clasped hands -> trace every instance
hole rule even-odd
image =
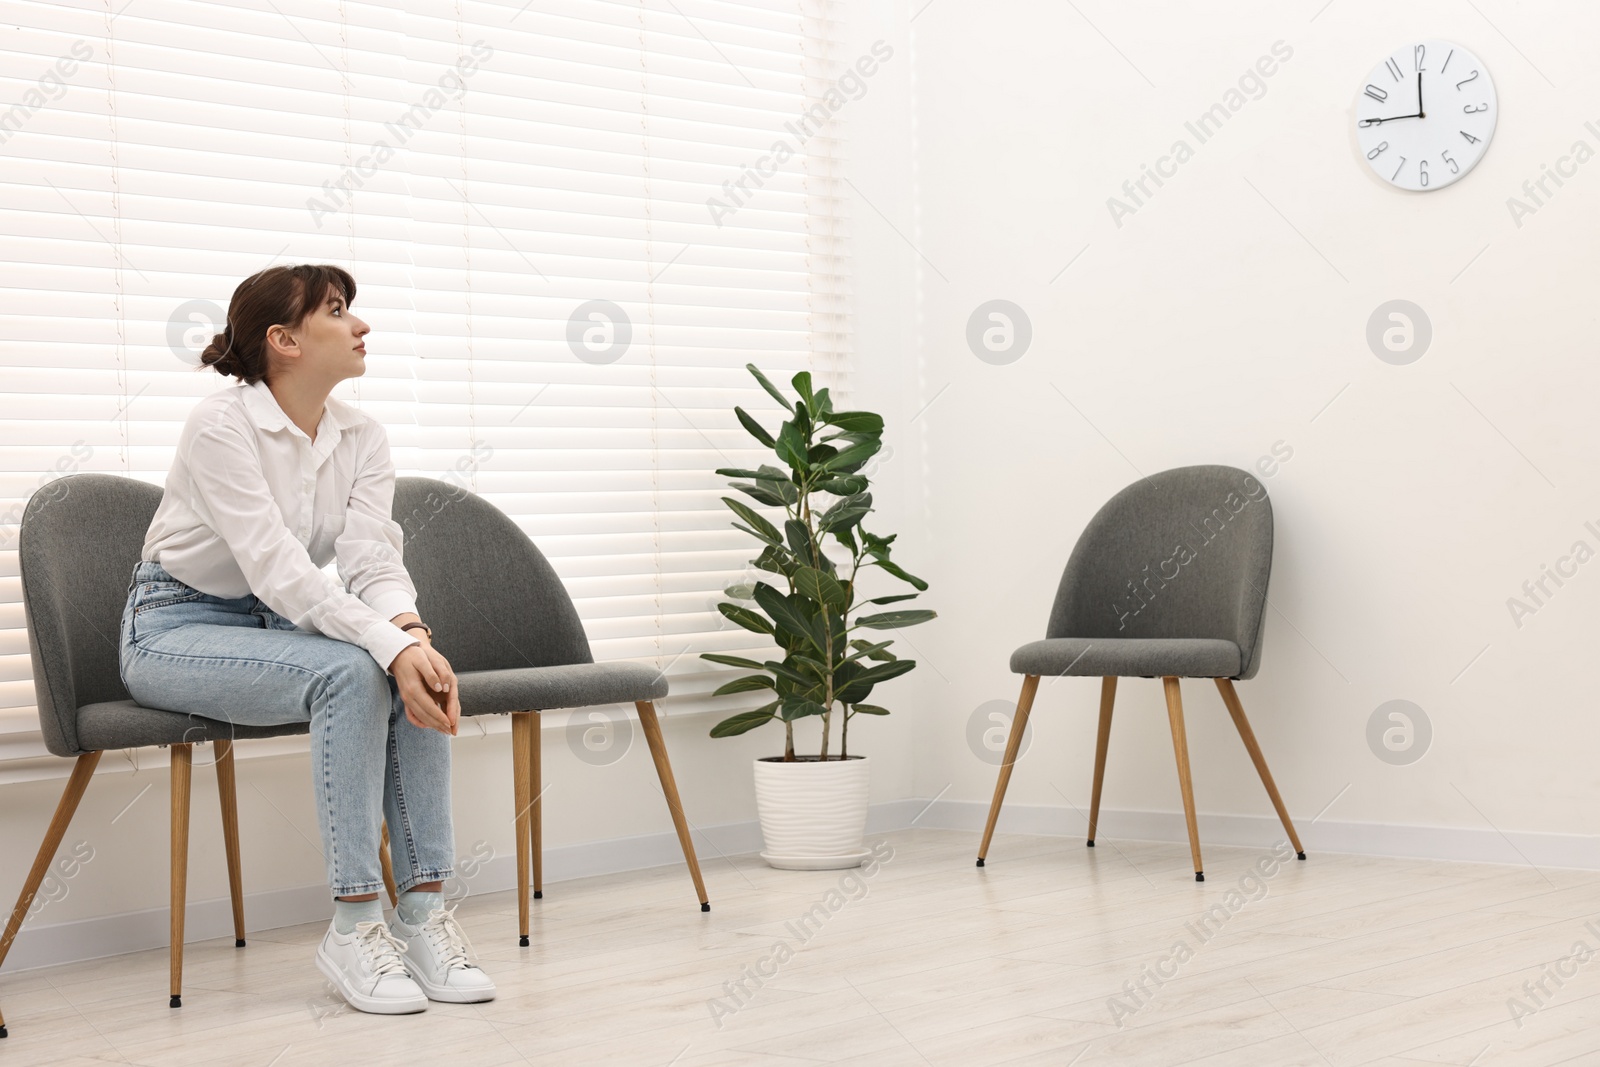
[[[388,672],[396,679],[409,722],[421,728],[434,729],[453,737],[458,733],[460,710],[458,688],[455,675],[447,660],[434,648],[425,632],[415,629],[406,632],[417,637],[421,643],[405,647],[395,658]]]

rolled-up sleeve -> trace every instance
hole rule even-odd
[[[299,626],[365,648],[386,671],[401,650],[418,642],[388,620],[401,611],[386,615],[363,599],[337,586],[314,564],[305,547],[291,533],[263,473],[260,460],[250,440],[239,430],[225,425],[200,429],[187,452],[205,459],[189,468],[196,497],[194,505],[201,518],[227,543],[251,591],[273,610]]]
[[[416,588],[403,564],[403,528],[392,517],[395,475],[387,437],[380,426],[373,424],[365,429],[372,439],[355,476],[348,501],[345,526],[337,538],[334,547],[338,573],[346,588],[387,620],[405,613],[416,613]]]

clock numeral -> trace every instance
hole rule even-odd
[[[1453,48],[1448,55],[1440,71],[1441,74],[1447,70],[1450,59],[1453,55]]]
[[[1399,164],[1396,169],[1390,180],[1392,181],[1397,178],[1406,161],[1406,157],[1402,156],[1399,159]]]
[[[1448,150],[1440,152],[1442,159],[1450,166],[1452,174],[1460,174],[1460,169],[1456,161],[1450,156]]]
[[[1424,159],[1419,162],[1420,176],[1420,184],[1424,187],[1429,186],[1429,176],[1427,168],[1428,161]]]
[[[1386,60],[1385,65],[1396,82],[1400,81],[1402,76],[1400,66],[1392,57]]]
[[[1469,77],[1456,83],[1456,87],[1459,92],[1462,86],[1475,80],[1478,78],[1480,72],[1475,69]]]
[[[1425,46],[1420,44],[1414,47],[1414,69],[1419,72],[1426,69],[1424,65],[1425,51]]]
[[[1387,91],[1369,83],[1365,88],[1365,95],[1381,103],[1387,100]]]
[[[1389,143],[1385,141],[1380,143],[1366,154],[1369,160],[1374,159],[1389,147]]]
[[[1470,143],[1474,144],[1478,143],[1480,139],[1463,130],[1458,132]]]
[[[1482,103],[1475,107],[1469,105],[1463,107],[1464,113],[1475,113],[1486,112],[1489,108],[1488,103]]]

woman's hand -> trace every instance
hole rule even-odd
[[[419,644],[406,647],[395,658],[390,669],[405,705],[407,719],[417,727],[435,729],[452,736],[458,733],[460,706],[455,676],[447,660],[431,646],[430,641],[424,637]]]

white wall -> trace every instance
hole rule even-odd
[[[1587,436],[1597,392],[1591,288],[1600,259],[1600,163],[1589,162],[1519,228],[1506,201],[1581,140],[1600,151],[1600,96],[1591,55],[1600,15],[1589,3],[1307,3],[933,3],[916,17],[910,39],[914,200],[897,200],[898,154],[857,145],[883,163],[884,180],[858,182],[921,254],[862,208],[858,275],[911,261],[918,278],[903,349],[862,355],[897,361],[901,412],[936,399],[915,424],[925,542],[940,620],[914,633],[935,670],[915,675],[923,734],[915,775],[918,796],[987,803],[996,772],[969,752],[963,727],[983,701],[1017,698],[1008,653],[1042,634],[1057,579],[1076,536],[1103,501],[1140,474],[1203,461],[1248,467],[1280,441],[1294,453],[1269,480],[1278,534],[1262,672],[1239,690],[1292,812],[1305,824],[1338,795],[1325,821],[1596,835],[1595,699],[1585,677],[1600,599],[1600,563],[1591,563],[1517,629],[1505,601],[1580,538],[1599,551],[1600,511]],[[1370,70],[1392,49],[1435,35],[1462,43],[1485,61],[1499,91],[1500,120],[1485,159],[1457,185],[1425,194],[1401,193],[1373,177],[1355,149],[1353,103]],[[1009,801],[1057,809],[1061,833],[1080,834],[1089,793],[1098,681],[1071,679],[1041,687],[1032,750],[1015,775]],[[1159,683],[1123,681],[1105,794],[1109,808],[1176,812],[1179,798]],[[1213,686],[1186,686],[1197,805],[1206,813],[1272,814]],[[1032,318],[1033,344],[1017,363],[991,367],[963,341],[968,314],[993,297],[1014,301]],[[1364,341],[1369,314],[1396,297],[1418,303],[1433,321],[1432,347],[1409,367],[1380,362]],[[1419,704],[1434,726],[1430,751],[1408,767],[1380,762],[1365,740],[1369,715],[1395,697]],[[1212,139],[1201,145],[1183,128],[1280,41],[1293,53]],[[1118,227],[1105,202],[1182,137],[1195,156]]]

